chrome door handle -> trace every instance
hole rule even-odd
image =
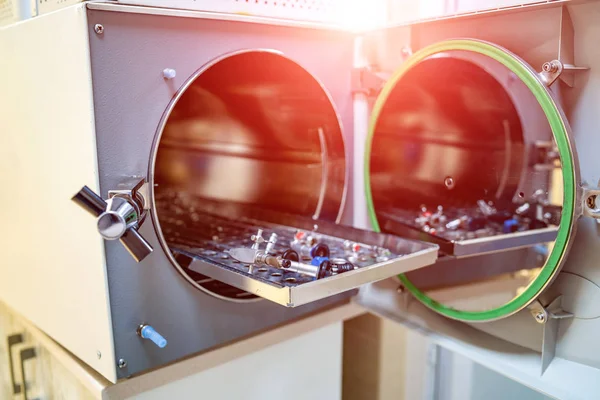
[[[91,214],[97,218],[97,230],[105,240],[119,240],[137,262],[141,261],[153,251],[152,246],[136,231],[143,220],[144,212],[144,205],[137,191],[143,184],[143,179],[132,189],[128,191],[115,191],[109,199],[105,200],[85,185],[72,199],[76,203]]]

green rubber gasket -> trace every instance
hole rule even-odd
[[[456,50],[469,51],[487,56],[499,62],[505,66],[524,82],[534,95],[544,112],[550,124],[554,138],[557,144],[562,164],[564,189],[563,194],[563,210],[555,244],[540,273],[524,292],[499,308],[478,312],[463,311],[448,307],[434,300],[421,291],[403,274],[398,276],[406,288],[423,304],[441,314],[454,319],[472,322],[480,322],[498,319],[511,315],[525,307],[538,296],[559,270],[565,255],[575,216],[576,182],[573,151],[569,142],[569,131],[561,112],[549,91],[536,74],[525,62],[507,51],[490,43],[468,39],[456,39],[436,43],[419,51],[409,58],[393,75],[383,88],[375,103],[370,120],[365,150],[364,180],[367,205],[369,217],[375,231],[380,232],[380,227],[376,217],[370,183],[370,155],[376,126],[384,105],[398,82],[407,71],[426,58],[440,52]]]

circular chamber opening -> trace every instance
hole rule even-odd
[[[255,296],[207,277],[196,260],[264,277],[264,271],[229,258],[224,251],[236,247],[249,247],[252,243],[251,236],[257,233],[256,227],[245,218],[258,212],[270,211],[335,221],[343,208],[346,175],[344,142],[338,115],[325,88],[310,73],[293,61],[275,51],[242,51],[223,57],[198,71],[184,86],[170,105],[161,125],[155,150],[155,160],[150,172],[154,201],[155,221],[159,237],[179,271],[195,286],[219,297],[241,301],[255,300]]]
[[[436,44],[424,49],[409,59],[387,84],[374,106],[366,152],[366,188],[370,217],[376,229],[439,244],[441,257],[436,264],[400,276],[401,281],[418,299],[431,308],[451,318],[472,321],[487,321],[507,316],[525,307],[548,285],[557,272],[569,245],[575,202],[573,159],[565,120],[551,93],[524,62],[505,50],[487,43],[468,40],[456,40]]]

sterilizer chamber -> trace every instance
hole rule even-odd
[[[474,40],[449,40],[430,45],[411,57],[385,85],[374,106],[365,158],[366,186],[369,211],[374,227],[386,232],[439,244],[441,257],[436,264],[401,276],[400,280],[419,300],[444,315],[463,320],[489,320],[505,317],[530,304],[553,280],[564,261],[574,233],[574,222],[579,216],[578,171],[568,123],[555,94],[548,87],[552,84],[517,56],[496,45]],[[468,300],[449,293],[476,287],[489,288],[494,282],[502,293],[487,302],[488,290],[471,290]]]
[[[162,119],[148,176],[158,237],[170,260],[191,283],[206,290],[208,286],[219,288],[218,295],[240,301],[261,296],[286,306],[296,306],[351,289],[387,274],[422,266],[434,261],[435,248],[397,238],[380,236],[329,223],[340,222],[346,194],[346,168],[344,138],[339,116],[329,94],[320,82],[299,65],[274,50],[245,50],[226,55],[201,68],[178,92]],[[240,251],[251,253],[255,253],[247,259],[234,256]],[[270,258],[270,262],[258,260],[259,254]],[[323,253],[316,257],[314,252],[319,247]],[[295,263],[291,268],[283,266],[284,262]],[[261,242],[267,240],[266,247],[261,251]]]
[[[438,245],[351,227],[352,207],[346,205],[352,174],[352,116],[351,67],[354,37],[349,32],[202,19],[113,12],[101,9],[88,9],[101,197],[85,187],[73,199],[97,217],[97,228],[105,241],[109,290],[121,293],[111,304],[116,352],[132,359],[120,377],[214,346],[347,300],[359,286],[428,265],[437,259]],[[134,324],[150,324],[169,340],[169,350],[150,349],[136,337],[127,334]],[[128,63],[115,68],[111,54],[127,54]],[[96,24],[104,26],[101,35],[94,30]],[[203,327],[220,325],[208,333]],[[136,287],[123,293],[123,285]],[[157,359],[146,359],[149,350]]]
[[[190,269],[193,259],[180,250],[196,248],[196,254],[233,267],[237,264],[249,272],[250,266],[233,259],[225,252],[230,248],[252,244],[251,237],[260,227],[227,220],[233,215],[242,215],[245,207],[299,215],[317,220],[339,221],[344,206],[346,182],[345,147],[339,116],[325,88],[303,68],[278,52],[266,50],[246,50],[223,56],[198,71],[179,92],[163,117],[156,143],[150,181],[153,188],[159,234],[170,254],[175,254],[171,261],[196,285],[233,299],[256,299],[255,295],[216,281]],[[284,273],[257,267],[265,277],[291,283],[302,280],[302,276]]]
[[[54,112],[78,123],[61,125],[46,115],[54,134],[46,143],[63,146],[56,153],[34,149],[20,152],[53,209],[46,213],[32,204],[40,188],[23,187],[21,178],[8,181],[18,199],[19,216],[6,215],[8,237],[31,234],[44,250],[25,259],[26,246],[4,249],[18,265],[22,285],[34,283],[40,298],[52,299],[52,313],[39,313],[43,307],[15,289],[8,298],[12,304],[36,306],[22,312],[59,342],[113,382],[349,301],[361,286],[354,300],[381,314],[417,322],[420,330],[472,329],[425,310],[412,296],[442,315],[465,321],[503,320],[478,325],[478,329],[534,349],[541,334],[528,309],[506,318],[526,306],[541,317],[560,293],[567,305],[598,288],[589,278],[594,267],[580,258],[551,285],[573,241],[575,219],[583,209],[599,215],[593,192],[579,183],[578,164],[553,80],[570,67],[562,44],[559,62],[545,36],[523,44],[520,35],[503,29],[508,19],[529,30],[532,14],[545,24],[553,14],[563,29],[569,25],[562,8],[552,4],[526,12],[392,28],[376,35],[393,43],[393,60],[378,71],[394,71],[375,102],[368,141],[362,140],[359,95],[353,63],[363,54],[358,36],[325,26],[261,20],[249,17],[93,2],[72,10],[73,32],[86,27],[90,52],[81,50],[81,82],[91,79],[88,96],[74,114]],[[41,75],[64,100],[72,76],[52,58],[54,69]],[[319,277],[310,251],[319,240],[330,248],[331,275]],[[587,357],[574,343],[591,322],[576,321],[570,328],[570,357]],[[138,335],[139,326],[148,324],[169,341],[161,349]],[[349,227],[369,208],[377,233]],[[96,222],[68,200],[86,183],[97,191],[83,190],[76,199],[99,218]],[[28,137],[13,129],[7,139],[28,150]],[[531,64],[497,45],[473,40],[445,40],[451,37],[476,37],[506,46]],[[361,178],[365,177],[368,207],[361,208]],[[57,232],[30,230],[43,222]],[[287,250],[296,250],[298,261],[284,257]],[[48,175],[61,177],[60,185],[43,179]],[[17,94],[24,80],[9,86]],[[584,250],[592,248],[589,241],[577,243]],[[63,313],[75,303],[78,313]],[[88,325],[85,316],[101,315]],[[598,316],[586,308],[583,318]],[[415,55],[399,49],[411,45]],[[107,241],[97,240],[96,227]],[[355,160],[364,153],[368,163]],[[65,242],[74,250],[65,255]]]

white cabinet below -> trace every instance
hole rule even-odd
[[[89,400],[99,398],[82,383],[81,379],[68,369],[64,363],[75,365],[81,370],[86,370],[80,363],[49,338],[16,315],[2,303],[0,303],[0,399],[65,399]]]

